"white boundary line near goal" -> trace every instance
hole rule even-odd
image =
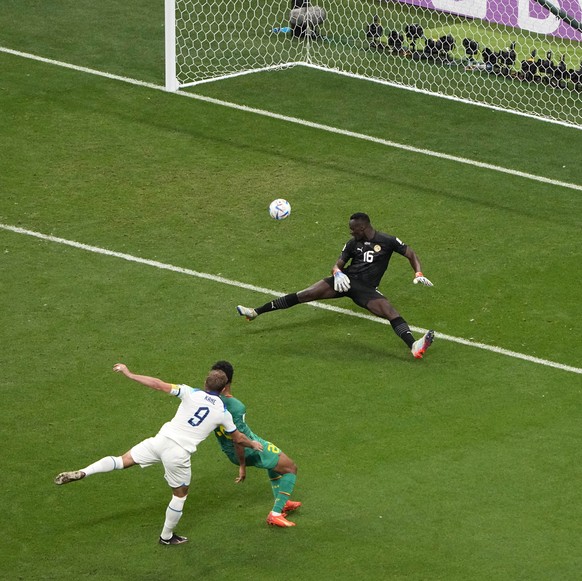
[[[530,180],[575,190],[582,191],[582,185],[565,182],[500,166],[411,146],[371,136],[297,118],[204,96],[186,92],[178,91],[170,94],[194,99],[233,109],[263,116],[340,135],[363,140],[414,153],[425,155],[511,175]],[[70,69],[127,83],[166,92],[166,87],[142,81],[50,59],[0,46],[0,52]]]
[[[386,146],[419,154],[490,170],[560,187],[582,191],[582,185],[557,180],[504,167],[425,149],[415,147],[371,136],[301,119],[233,103],[228,102],[213,98],[194,94],[177,92],[177,94],[199,100],[256,114],[328,132],[380,144]]]
[[[349,77],[392,87],[426,95],[445,99],[457,102],[485,108],[509,114],[525,117],[539,121],[560,125],[575,129],[582,130],[582,125],[578,125],[555,119],[538,116],[533,114],[513,109],[505,109],[502,107],[459,97],[432,92],[428,90],[418,88],[380,79],[372,78],[342,70],[320,66],[309,63],[299,63],[297,64],[326,72],[330,72]]]
[[[157,261],[142,258],[53,236],[44,234],[18,227],[0,223],[0,229],[41,239],[50,242],[61,244],[94,253],[113,257],[136,263],[212,281],[273,296],[282,297],[284,293],[210,274],[175,266]],[[582,368],[575,367],[485,344],[437,332],[436,336],[440,339],[461,344],[467,346],[473,347],[533,363],[573,373],[582,374]],[[307,304],[310,306],[383,324],[390,324],[387,320],[381,319],[375,316],[357,312],[323,303],[315,302]],[[415,327],[410,327],[413,331],[425,333],[426,329]]]
[[[219,76],[183,84],[180,89],[197,86],[212,82],[219,81],[257,72],[262,72],[276,70],[298,66],[303,66],[328,73],[332,73],[356,79],[404,90],[461,103],[484,108],[508,114],[511,114],[575,129],[582,130],[582,125],[578,125],[556,119],[544,117],[513,109],[506,109],[502,107],[468,99],[429,91],[429,90],[419,88],[381,79],[373,78],[343,70],[317,65],[310,62],[291,62],[280,65],[276,65],[233,73],[229,73]]]

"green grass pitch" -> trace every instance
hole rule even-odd
[[[235,314],[236,304],[261,305],[269,294],[0,229],[1,368],[1,569],[3,579],[194,579],[518,580],[578,579],[582,565],[580,374],[437,338],[423,361],[414,361],[388,325],[304,305],[247,323]],[[580,259],[580,190],[414,153],[1,53],[0,223],[278,292],[299,290],[327,274],[348,236],[347,221],[353,211],[367,211],[379,229],[395,233],[417,251],[434,289],[414,287],[408,263],[395,255],[381,287],[412,325],[577,368],[582,367],[578,274]],[[581,185],[581,131],[309,70],[295,69],[204,85],[196,93],[384,139]],[[51,482],[59,471],[79,468],[106,455],[118,455],[157,430],[174,413],[176,402],[112,373],[112,365],[121,360],[136,371],[198,386],[211,363],[223,357],[235,364],[235,392],[248,406],[248,423],[260,435],[281,446],[300,466],[295,498],[304,502],[291,530],[269,529],[264,521],[272,501],[266,474],[250,467],[245,483],[235,486],[237,472],[210,438],[193,457],[193,484],[178,531],[192,540],[180,548],[156,545],[170,495],[159,466],[100,475],[62,488]],[[45,8],[34,2],[7,2],[0,46],[160,84],[163,74],[162,2],[65,2]],[[280,195],[292,201],[292,216],[279,224],[268,217],[267,204]],[[350,301],[329,303],[361,314]]]

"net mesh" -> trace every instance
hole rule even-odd
[[[179,86],[184,87],[212,79],[299,64],[308,64],[368,79],[554,120],[576,126],[582,126],[582,33],[576,28],[582,8],[578,0],[562,0],[554,12],[538,4],[549,0],[411,0],[375,2],[363,0],[318,0],[312,3],[301,0],[176,0],[176,75]]]

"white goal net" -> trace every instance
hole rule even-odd
[[[582,128],[582,0],[260,0],[166,0],[166,88],[173,90],[232,76],[297,65],[305,65],[428,93],[539,117]]]

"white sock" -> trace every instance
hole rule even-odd
[[[107,456],[80,470],[85,473],[86,477],[97,473],[102,473],[109,472],[115,470],[123,469],[123,464],[122,457]]]
[[[183,497],[178,497],[173,495],[166,511],[166,517],[163,529],[161,535],[161,539],[167,540],[171,538],[174,530],[178,523],[181,517],[184,504],[187,498],[187,495]]]

